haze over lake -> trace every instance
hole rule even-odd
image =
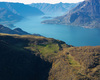
[[[93,29],[89,29],[75,26],[58,25],[50,24],[41,24],[41,21],[45,20],[41,18],[44,16],[31,16],[26,18],[25,18],[21,21],[15,24],[15,26],[20,28],[23,29],[23,30],[33,34],[33,33],[40,34],[43,36],[47,37],[52,38],[58,39],[63,41],[67,43],[65,44],[69,44],[75,46],[95,46],[100,45],[100,29],[95,29],[97,28]]]

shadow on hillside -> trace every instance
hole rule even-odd
[[[29,51],[24,49],[20,49],[20,50],[14,47],[13,47],[9,44],[5,42],[0,39],[0,80],[47,80],[48,78],[48,74],[50,69],[52,65],[52,64],[48,62],[43,60],[39,57],[36,56]],[[7,40],[9,40],[8,38]]]

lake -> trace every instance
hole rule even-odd
[[[50,38],[58,39],[63,41],[67,43],[66,44],[72,45],[75,46],[95,46],[100,45],[100,29],[89,29],[80,27],[72,26],[63,25],[47,24],[41,24],[41,21],[45,20],[41,18],[43,17],[41,16],[33,16],[25,18],[19,22],[13,25],[15,25],[15,26],[20,28],[23,29],[23,30],[33,34],[34,33],[41,34],[43,36]]]

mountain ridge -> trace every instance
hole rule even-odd
[[[0,8],[0,17],[1,21],[13,21],[11,20],[17,21],[23,18],[21,17],[23,16],[20,16],[16,14],[15,14],[8,10],[4,8]]]
[[[0,2],[1,7],[0,5],[0,7],[4,8],[11,11],[15,14],[22,16],[26,16],[39,15],[43,15],[44,13],[40,11],[40,10],[34,7],[32,7],[28,5],[26,5],[22,3],[18,3],[4,2]]]
[[[36,3],[30,4],[30,6],[35,7],[39,9],[46,14],[50,14],[54,13],[55,14],[60,13],[64,13],[68,11],[70,9],[71,9],[77,5],[79,3],[74,4],[76,3],[64,3],[60,2],[60,3],[53,4],[47,3]]]
[[[30,34],[24,31],[19,28],[16,28],[12,30],[9,28],[2,25],[0,25],[0,33],[4,33],[13,34],[26,35],[30,35]]]
[[[14,25],[13,24],[19,21],[28,16],[35,16],[39,15],[43,15],[45,14],[38,9],[34,7],[28,6],[30,5],[25,5],[21,3],[16,3],[4,2],[0,2],[0,24],[10,27],[14,27]]]
[[[29,35],[25,35],[19,36],[21,35],[16,35],[6,34],[0,33],[0,73],[0,79],[3,80],[35,80],[63,80],[99,80],[100,76],[99,77],[100,71],[100,46],[96,46],[94,47],[90,46],[78,47],[74,47],[70,45],[65,44],[65,42],[51,38],[45,38],[47,37]]]
[[[54,18],[53,20],[48,20],[41,22],[44,23],[53,24],[57,24],[72,25],[81,26],[87,28],[100,28],[99,24],[100,26],[100,14],[99,16],[100,12],[100,1],[98,0],[86,0],[84,1],[77,6],[71,10],[66,14],[62,16]]]
[[[12,34],[21,35],[29,35],[42,36],[39,34],[31,34],[25,31],[24,31],[20,28],[11,29],[0,24],[0,33]]]

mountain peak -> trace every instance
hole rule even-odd
[[[42,23],[56,24],[60,24],[73,25],[80,26],[88,28],[92,28],[99,27],[100,28],[99,24],[100,26],[100,0],[86,0],[84,1],[70,11],[68,11],[70,12],[62,16],[58,17],[53,20],[43,21]]]

